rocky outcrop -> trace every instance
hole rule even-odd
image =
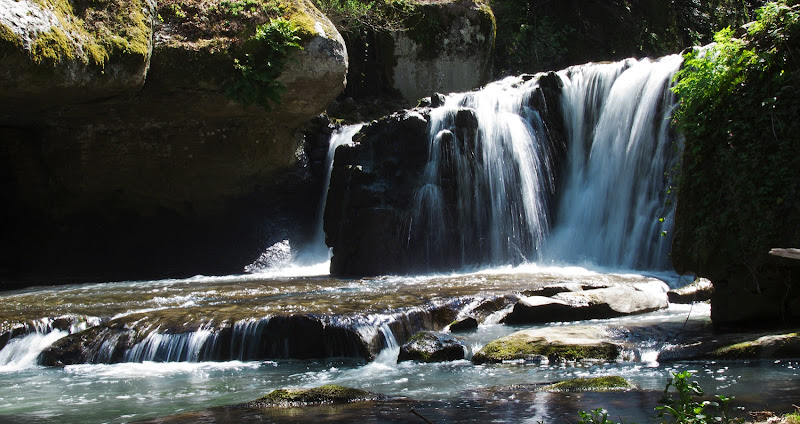
[[[40,2],[4,0],[0,9],[2,36],[0,75],[0,159],[3,180],[4,220],[19,223],[18,230],[9,233],[0,270],[14,277],[37,272],[33,262],[47,262],[46,272],[61,278],[104,279],[239,272],[265,248],[286,236],[275,235],[267,222],[286,227],[280,220],[301,220],[315,215],[307,197],[316,198],[316,188],[305,178],[296,129],[321,111],[344,89],[348,63],[343,39],[330,22],[308,0],[294,0],[278,10],[268,2],[249,2],[243,11],[234,10],[230,3],[160,1]],[[250,58],[285,62],[283,69],[265,67]],[[295,37],[301,48],[292,48],[287,34]]]
[[[464,359],[465,355],[465,346],[454,337],[446,334],[427,332],[420,332],[410,338],[408,342],[401,347],[398,358],[398,362],[405,361],[440,362]]]

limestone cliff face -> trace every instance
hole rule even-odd
[[[344,41],[330,22],[306,0],[292,0],[275,9],[266,2],[251,2],[239,11],[233,2],[165,1],[120,1],[0,0],[0,164],[2,172],[3,219],[22,224],[8,233],[8,253],[0,264],[0,276],[30,273],[34,263],[45,259],[49,273],[80,279],[120,278],[151,270],[154,275],[207,272],[235,272],[261,247],[271,213],[294,204],[308,191],[292,173],[299,169],[297,128],[321,111],[345,88],[348,63]],[[277,80],[285,89],[270,110],[232,98],[229,87],[246,73],[237,67],[259,48],[257,30],[277,19],[290,22],[302,48],[293,48]]]
[[[394,65],[391,71],[393,87],[399,91],[404,98],[412,102],[436,92],[448,93],[468,91],[479,87],[489,82],[491,76],[495,26],[493,14],[487,6],[471,1],[455,1],[420,6],[422,18],[408,22],[410,27],[407,31],[391,33],[394,50]]]

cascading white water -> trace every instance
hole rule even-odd
[[[144,339],[125,352],[124,362],[141,362],[145,361],[166,362],[197,362],[201,360],[202,349],[214,334],[210,329],[202,328],[196,331],[176,334],[160,333],[156,330],[148,334]]]
[[[512,77],[475,92],[449,95],[444,106],[431,111],[429,158],[421,188],[416,195],[409,239],[420,238],[428,263],[447,262],[440,259],[454,248],[461,254],[461,266],[544,260],[563,263],[587,263],[633,269],[667,269],[670,238],[661,234],[671,228],[673,209],[666,200],[667,174],[676,162],[675,138],[670,132],[670,120],[674,100],[670,90],[671,80],[683,60],[675,54],[656,61],[630,59],[615,63],[591,64],[570,68],[557,74],[562,84],[561,103],[568,153],[555,164],[557,148],[548,137],[547,125],[530,105],[540,79],[526,81]],[[452,245],[454,232],[462,246]],[[556,182],[556,169],[564,171]],[[547,204],[557,198],[558,204]]]
[[[571,263],[589,262],[601,265],[634,269],[665,269],[669,267],[668,257],[670,237],[661,232],[671,228],[673,209],[666,200],[667,175],[678,159],[674,148],[675,138],[670,131],[670,122],[674,100],[670,88],[672,78],[682,63],[682,56],[674,55],[655,61],[645,59],[640,61],[630,60],[612,64],[590,64],[568,69],[559,74],[563,83],[562,104],[568,141],[568,169],[553,230],[543,250],[543,256],[550,260]]]
[[[446,250],[455,249],[460,256],[460,266],[470,265],[475,261],[484,264],[506,263],[511,258],[517,262],[528,260],[545,238],[548,227],[545,197],[555,188],[551,168],[551,151],[539,113],[528,106],[530,94],[536,86],[536,81],[523,82],[520,78],[508,78],[476,92],[450,95],[443,106],[431,111],[429,160],[426,166],[423,185],[416,195],[409,239],[422,238],[428,264],[440,261]],[[457,212],[449,215],[445,210],[445,192],[452,192],[456,199]],[[473,237],[459,237],[460,246],[444,245],[448,230]]]
[[[325,236],[323,226],[323,217],[326,204],[331,175],[336,148],[342,145],[352,144],[352,139],[362,128],[363,124],[345,125],[336,130],[331,134],[329,146],[324,165],[325,173],[324,188],[317,217],[316,226],[314,236],[308,247],[301,252],[294,258],[297,263],[306,264],[310,264],[324,262],[330,259],[328,246],[325,243]]]

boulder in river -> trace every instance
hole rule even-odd
[[[514,307],[511,313],[504,318],[503,322],[509,324],[541,323],[593,319],[601,319],[645,313],[666,308],[668,304],[666,294],[668,288],[666,284],[658,280],[649,279],[641,283],[622,284],[597,289],[568,291],[560,292],[551,297],[533,296],[522,298]]]
[[[326,385],[308,389],[281,389],[275,390],[264,396],[243,406],[250,408],[283,407],[292,407],[317,404],[337,404],[376,400],[382,398],[380,395],[357,389],[335,385]]]
[[[399,353],[398,361],[404,361],[439,362],[459,360],[465,358],[465,346],[454,337],[446,334],[437,333],[425,331],[412,336],[407,343],[402,346]]]
[[[513,361],[538,362],[545,360],[552,362],[561,361],[593,360],[608,361],[616,360],[620,354],[620,346],[609,341],[609,337],[602,328],[590,326],[571,326],[531,330],[525,330],[517,332],[489,343],[473,356],[472,361],[477,364]]]

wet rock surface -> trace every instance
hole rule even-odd
[[[687,303],[708,301],[712,298],[714,290],[712,283],[708,279],[700,278],[685,286],[671,290],[667,293],[668,299],[670,303]]]
[[[552,297],[536,296],[525,297],[516,303],[511,313],[506,316],[503,321],[508,324],[524,324],[609,318],[650,312],[668,307],[666,295],[668,287],[662,282],[616,286],[603,288],[591,288],[584,290],[580,287],[574,286],[568,291],[560,291],[563,287],[556,286],[549,290],[544,288],[538,292],[557,292]]]
[[[446,334],[429,332],[421,332],[411,337],[408,342],[401,347],[398,358],[398,362],[406,361],[438,362],[459,360],[465,358],[465,346],[454,337]]]

